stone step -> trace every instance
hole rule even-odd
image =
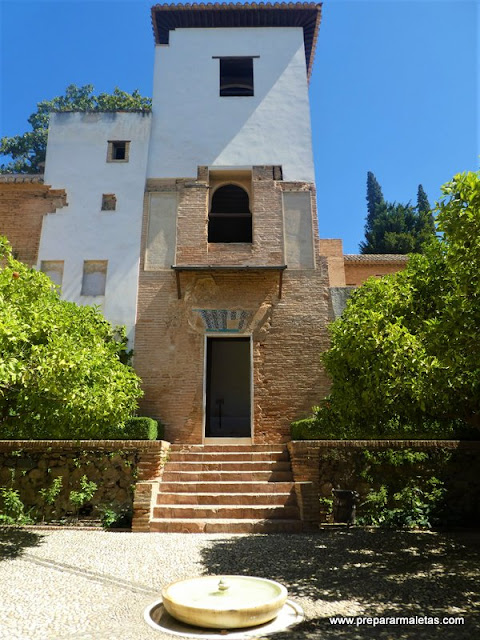
[[[200,445],[178,444],[172,444],[170,448],[170,453],[177,452],[183,453],[192,452],[203,452],[207,453],[222,452],[229,452],[238,453],[245,452],[249,453],[254,452],[263,452],[267,451],[276,452],[282,452],[287,451],[286,445],[279,444],[253,445]]]
[[[261,493],[256,492],[248,493],[219,493],[216,485],[214,484],[215,492],[194,493],[180,492],[161,492],[157,493],[157,504],[170,505],[232,505],[252,505],[256,504],[267,505],[284,505],[296,504],[295,492]],[[236,489],[243,489],[243,485],[235,485]]]
[[[244,533],[248,534],[255,533],[299,533],[304,529],[301,520],[279,519],[266,520],[248,519],[183,519],[155,518],[150,521],[150,532],[184,533]]]
[[[287,448],[283,445],[217,445],[172,445],[155,500],[152,518],[149,525],[150,531],[165,532],[206,533],[268,533],[301,532],[304,524],[300,520]]]
[[[154,518],[181,519],[273,519],[281,518],[286,519],[298,518],[298,509],[296,505],[292,506],[262,505],[162,505],[154,507],[153,514]]]
[[[249,461],[253,462],[260,461],[289,461],[288,452],[284,450],[277,451],[241,452],[212,452],[208,451],[188,452],[184,453],[180,452],[173,452],[169,454],[169,462],[178,462],[182,461],[189,462],[215,462],[219,461],[226,462],[240,461],[238,462]]]
[[[291,471],[253,471],[249,472],[245,471],[170,471],[166,467],[163,474],[163,481],[168,482],[234,482],[238,483],[251,481],[268,482],[288,482],[292,480],[292,475]]]
[[[291,469],[289,461],[271,461],[269,460],[257,461],[175,461],[169,460],[165,467],[164,473],[173,471],[194,472],[236,471],[249,473],[259,471],[283,471],[290,472]]]
[[[293,482],[270,482],[266,481],[260,482],[242,482],[240,486],[238,482],[231,481],[204,482],[166,481],[163,479],[159,486],[159,495],[166,493],[193,493],[197,491],[200,493],[218,493],[227,494],[238,493],[240,489],[243,494],[258,494],[287,493],[292,491],[294,486]]]

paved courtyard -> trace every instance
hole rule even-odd
[[[0,640],[166,640],[173,637],[149,628],[143,620],[144,609],[158,598],[162,587],[172,581],[198,575],[234,573],[272,578],[286,584],[292,599],[304,609],[307,619],[294,629],[271,636],[272,640],[298,640],[376,638],[414,639],[432,638],[471,639],[480,637],[480,531],[427,533],[395,532],[362,529],[326,530],[311,534],[283,535],[237,535],[139,534],[96,531],[19,529],[0,528]],[[464,618],[463,625],[387,624],[333,625],[330,616]]]

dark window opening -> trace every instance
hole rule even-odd
[[[129,162],[129,149],[130,141],[108,141],[107,162]]]
[[[254,96],[253,73],[253,57],[242,57],[240,58],[220,58],[220,96]]]
[[[113,142],[112,145],[112,159],[115,160],[124,160],[126,157],[126,142]]]
[[[218,188],[213,195],[208,228],[208,242],[213,243],[252,243],[252,218],[249,206],[249,197],[247,192],[242,188],[238,186],[229,184]]]

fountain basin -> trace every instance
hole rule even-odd
[[[176,619],[193,626],[214,629],[232,629],[249,627],[263,624],[275,618],[286,602],[288,594],[284,586],[276,582],[261,578],[246,576],[206,576],[174,582],[162,590],[163,605],[167,612]]]

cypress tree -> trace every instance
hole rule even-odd
[[[367,222],[366,227],[370,228],[373,224],[375,218],[377,207],[385,203],[381,187],[373,173],[369,171],[367,174]]]
[[[431,212],[431,207],[426,192],[421,184],[419,184],[417,192],[417,211],[419,219],[419,225],[420,233],[428,235],[431,234],[435,234],[435,224],[433,216]]]
[[[422,185],[419,183],[417,193],[417,211],[426,213],[431,211],[431,207],[426,193]]]
[[[396,254],[421,253],[425,244],[435,235],[435,226],[428,199],[422,185],[418,187],[416,208],[410,204],[391,203],[384,200],[381,188],[373,173],[368,171],[367,178],[367,215],[365,227],[365,240],[360,243],[360,253],[365,254]]]

